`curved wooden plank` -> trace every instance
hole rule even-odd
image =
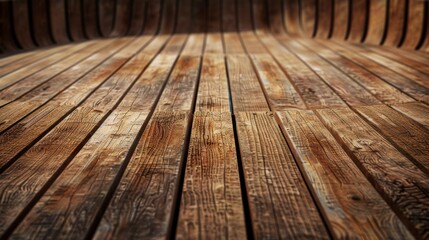
[[[317,25],[317,29],[316,36],[320,38],[328,38],[331,36],[332,28],[331,30],[333,18],[332,20],[332,18],[333,4],[333,0],[319,0],[318,3],[318,13]]]
[[[83,11],[83,24],[86,36],[86,37],[91,39],[96,38],[100,36],[100,34],[97,21],[97,0],[84,0],[86,1],[82,1],[83,7],[82,5]]]
[[[399,47],[409,49],[415,49],[419,43],[421,39],[423,32],[424,10],[424,6],[425,2],[417,0],[409,0],[408,4],[408,8],[407,31],[405,34],[405,38],[403,43]]]
[[[284,22],[286,29],[287,32],[292,35],[300,34],[301,30],[299,22],[299,0],[289,0],[284,2]]]
[[[50,0],[49,4],[50,8],[50,12],[51,26],[52,35],[56,43],[64,43],[69,42],[69,36],[68,38],[66,19],[65,4],[64,0]]]
[[[202,33],[206,32],[206,30],[207,22],[205,17],[207,13],[206,1],[204,0],[193,0],[192,3],[192,12],[191,16],[192,32],[197,32]],[[195,20],[198,19],[198,21]]]
[[[222,30],[226,35],[226,32],[236,32],[238,29],[238,23],[237,6],[236,1],[224,0],[222,0],[222,8],[223,6],[222,13]],[[182,18],[179,18],[179,22],[180,20]]]
[[[265,1],[266,0],[252,0],[252,8],[251,10],[253,14],[254,26],[255,30],[264,30],[268,29],[268,24],[267,19],[268,19],[266,6]]]
[[[355,43],[359,43],[363,41],[363,38],[365,34],[367,22],[367,5],[368,1],[366,0],[353,0],[352,2],[351,0],[352,15],[350,21],[350,28],[347,40]],[[404,0],[399,0],[402,1]]]
[[[40,0],[36,1],[30,1],[31,6],[32,16],[31,22],[33,27],[34,33],[34,37],[37,45],[40,46],[46,46],[52,44],[52,41],[50,37],[50,32],[48,18],[48,1],[46,0]]]
[[[368,29],[365,39],[365,43],[378,45],[382,42],[384,35],[386,26],[387,14],[387,0],[371,0],[369,3]]]
[[[110,35],[111,36],[122,36],[126,34],[129,28],[131,12],[132,2],[132,0],[121,0],[116,3],[116,14],[113,29]]]
[[[72,41],[79,41],[85,39],[84,32],[84,28],[82,21],[83,15],[81,1],[70,0],[66,0],[67,12],[67,18],[68,28],[71,36],[70,36]]]
[[[238,24],[239,31],[248,31],[253,29],[251,13],[251,7],[249,3],[249,1],[237,1],[238,22]]]
[[[270,0],[267,5],[268,17],[268,25],[270,29],[271,32],[275,34],[284,33],[285,31],[283,23],[282,0]]]
[[[177,5],[178,9],[177,15],[178,13],[176,28],[175,32],[178,33],[189,33],[191,29],[191,25],[192,19],[191,20],[192,6],[192,0],[182,0],[178,6]]]
[[[136,0],[132,1],[131,14],[130,24],[128,34],[132,35],[136,35],[141,33],[143,30],[144,25],[145,21],[146,4],[146,0],[134,1]]]
[[[333,23],[332,38],[337,39],[344,40],[346,37],[348,33],[348,24],[350,20],[349,17],[349,10],[350,4],[349,0],[334,0],[334,12]]]
[[[102,36],[109,36],[113,28],[113,22],[115,14],[115,10],[116,0],[103,0],[98,2],[98,18],[99,28],[101,32]]]
[[[159,0],[147,0],[147,8],[146,15],[147,13],[146,20],[146,21],[144,29],[144,34],[153,34],[157,33],[159,28],[161,19],[160,20],[162,10],[161,7],[161,1]]]
[[[405,14],[406,6],[406,1],[402,0],[390,0],[389,5],[389,19],[387,29],[388,27],[387,32],[386,38],[383,44],[388,46],[392,46],[396,47],[399,45],[404,33]]]
[[[0,1],[0,49],[1,49],[5,52],[16,50],[18,47],[13,35],[12,14],[12,2],[6,1]]]
[[[12,12],[15,35],[21,47],[25,49],[34,47],[34,43],[31,35],[31,31],[29,15],[29,11],[27,1],[23,0],[19,0],[15,1],[12,1],[12,8],[13,14]]]
[[[301,20],[301,26],[305,35],[311,37],[315,35],[316,29],[316,4],[317,4],[316,0],[301,0],[301,10],[300,8],[301,13],[301,17],[300,22]]]
[[[166,34],[171,33],[175,30],[175,26],[177,14],[176,8],[177,8],[176,4],[177,0],[164,0],[162,7],[162,16],[160,30],[159,32],[162,34]]]
[[[220,7],[221,1],[217,0],[208,0],[208,14],[207,18],[208,22],[208,27],[207,31],[210,32],[214,32],[219,33],[221,30],[221,13],[222,15],[221,9],[221,5]]]

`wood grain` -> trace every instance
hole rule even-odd
[[[178,239],[216,239],[223,238],[242,239],[246,237],[245,223],[241,196],[240,183],[232,123],[231,117],[229,113],[202,112],[195,112],[194,116],[187,161],[185,172],[176,237]]]
[[[326,109],[317,111],[320,115],[326,126],[341,140],[343,144],[356,158],[356,164],[369,179],[384,198],[392,207],[392,208],[404,221],[417,238],[424,238],[428,237],[428,232],[429,222],[426,217],[428,213],[429,205],[429,185],[426,174],[412,163],[384,138],[373,129],[355,113],[349,109],[345,108],[343,109]]]
[[[376,105],[372,106],[368,106],[355,108],[384,135],[401,149],[410,155],[416,164],[429,175],[429,130],[419,124],[388,107],[383,105]]]
[[[328,225],[335,238],[355,238],[382,239],[389,238],[396,239],[411,238],[410,234],[402,223],[387,204],[381,197],[336,140],[323,125],[314,113],[310,111],[292,110],[278,113],[282,129],[287,138],[301,169],[318,204],[323,215],[328,221]]]
[[[245,183],[249,201],[251,219],[255,238],[282,239],[298,239],[302,238],[327,239],[328,235],[322,221],[315,204],[307,188],[303,178],[292,156],[272,113],[251,113],[241,112],[236,115],[238,137],[245,179]],[[305,224],[305,228],[299,227]]]

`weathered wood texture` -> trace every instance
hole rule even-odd
[[[246,239],[429,239],[429,54],[423,51],[428,47],[428,3],[416,0],[236,0],[102,0],[0,1],[0,99],[0,239]],[[41,48],[15,54],[19,49]]]

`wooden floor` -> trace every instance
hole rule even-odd
[[[351,238],[356,239],[429,239],[429,104],[429,54],[393,49],[268,34],[264,31],[183,34],[114,38],[48,48],[0,58],[0,236],[19,239],[148,238],[209,239],[231,238],[282,239],[296,238],[309,239]]]

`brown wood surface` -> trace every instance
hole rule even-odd
[[[0,239],[339,239],[428,239],[429,177],[429,56],[425,51],[427,47],[428,3],[415,0],[402,1],[390,0],[162,0],[45,0],[37,1],[0,1]]]

